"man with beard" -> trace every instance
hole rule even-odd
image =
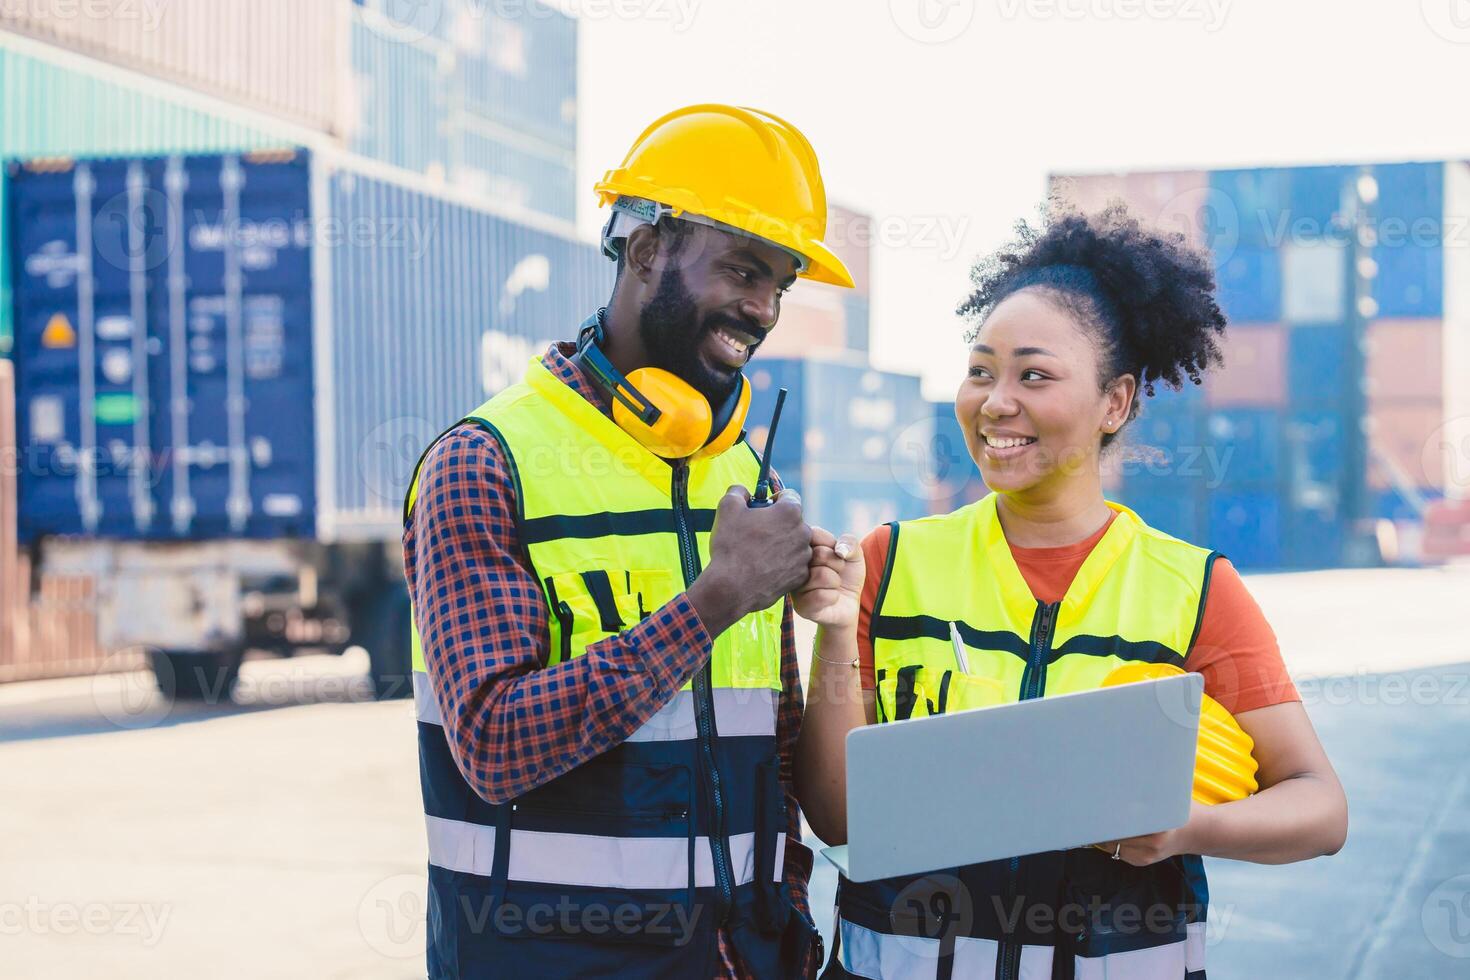
[[[497,395],[435,441],[421,460],[405,505],[404,559],[414,614],[414,685],[429,854],[427,973],[432,977],[786,977],[814,975],[823,954],[805,899],[812,854],[802,843],[790,776],[802,705],[789,594],[805,585],[813,558],[838,546],[831,533],[805,525],[796,493],[779,489],[771,506],[752,506],[759,461],[741,431],[750,393],[741,370],[778,319],[781,295],[799,276],[851,287],[850,274],[823,243],[827,206],[815,155],[800,131],[766,112],[705,104],[674,111],[653,123],[595,189],[612,209],[603,248],[619,265],[611,299],[581,326],[576,341],[556,344],[528,367],[525,381]]]

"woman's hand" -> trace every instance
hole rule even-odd
[[[1209,819],[1210,806],[1192,801],[1190,815],[1186,824],[1178,828],[1152,834],[1133,837],[1093,846],[1104,851],[1110,856],[1117,852],[1118,859],[1139,867],[1145,867],[1178,855],[1200,853],[1195,841],[1200,825]]]
[[[861,547],[855,536],[846,533],[839,539],[823,528],[812,526],[811,533],[812,554],[806,583],[792,594],[796,613],[809,621],[831,629],[855,627],[858,619],[859,605],[865,574],[865,565]]]

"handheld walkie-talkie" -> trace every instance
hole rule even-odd
[[[758,479],[753,496],[749,503],[749,507],[766,507],[774,503],[774,498],[770,497],[770,464],[780,416],[788,389],[784,388],[779,389],[762,456]]]

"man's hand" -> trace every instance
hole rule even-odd
[[[707,630],[715,637],[746,614],[771,606],[806,582],[812,557],[811,530],[804,521],[800,496],[793,490],[783,489],[769,507],[749,508],[750,493],[741,485],[730,486],[718,505],[710,542],[710,560],[688,593]]]
[[[795,611],[805,619],[827,628],[846,628],[855,626],[858,619],[859,603],[865,575],[865,561],[859,542],[853,534],[845,534],[839,539],[823,528],[812,527],[812,554],[807,581],[793,595]]]

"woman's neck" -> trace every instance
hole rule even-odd
[[[1102,494],[1100,482],[1084,481],[1087,485],[1076,484],[1059,492],[1046,493],[1037,488],[1022,494],[1001,494],[997,503],[998,515],[1007,541],[1013,546],[1025,548],[1063,547],[1086,540],[1106,525],[1111,513]]]

